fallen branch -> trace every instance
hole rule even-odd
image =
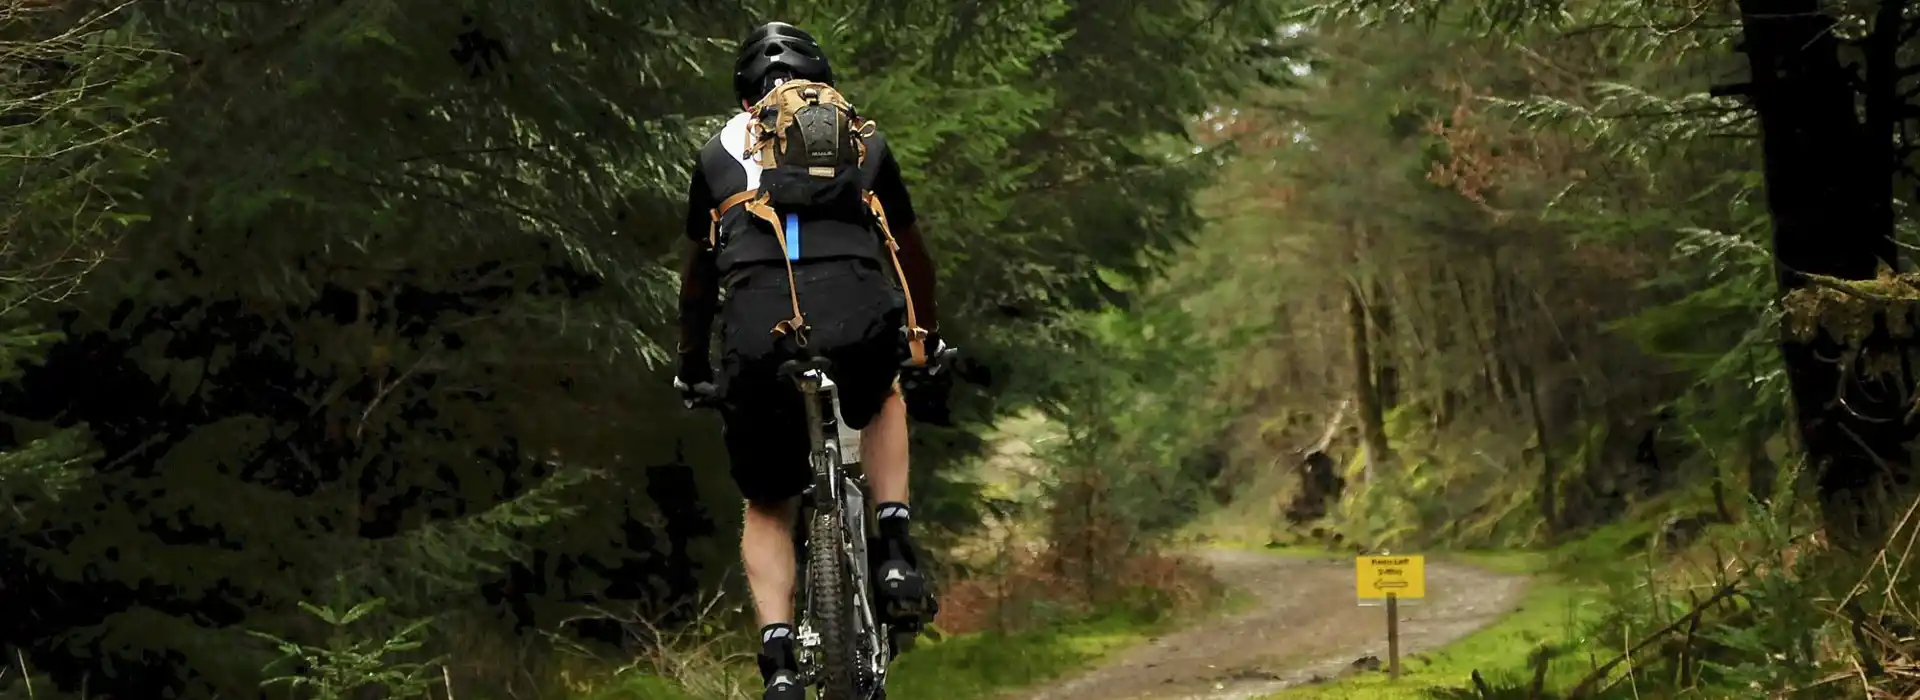
[[[1812,273],[1796,273],[1810,286],[1834,291],[1843,295],[1865,300],[1889,304],[1913,302],[1917,299],[1891,296],[1860,288],[1857,283],[1867,281],[1879,281],[1877,280],[1850,280]]]
[[[1690,612],[1644,638],[1614,659],[1594,670],[1570,691],[1567,696],[1570,700],[1587,696],[1616,667],[1644,648],[1668,635],[1680,630],[1683,625],[1690,625],[1708,609],[1722,600],[1734,595],[1745,576],[1745,571],[1741,576],[1720,586],[1712,596],[1694,606]]]
[[[1335,410],[1331,419],[1323,434],[1310,449],[1306,450],[1304,454],[1311,454],[1315,452],[1324,452],[1329,446],[1341,427],[1350,409],[1351,399],[1344,399],[1339,407]]]

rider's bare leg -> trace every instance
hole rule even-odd
[[[744,566],[757,618],[762,627],[775,624],[791,624],[793,616],[791,597],[795,583],[796,553],[794,547],[793,529],[799,500],[797,496],[783,501],[761,502],[748,501],[744,518],[741,547]]]
[[[908,503],[909,495],[909,455],[906,406],[897,390],[881,404],[881,408],[861,434],[861,447],[864,470],[873,492],[872,499],[874,503]]]
[[[877,584],[890,601],[888,614],[900,622],[932,612],[919,566],[910,535],[907,410],[897,390],[883,402],[880,411],[862,433],[863,463],[868,480],[873,490],[878,537],[884,544],[873,551]]]
[[[805,691],[799,687],[794,673],[798,670],[793,651],[792,604],[791,599],[796,577],[796,556],[792,534],[799,500],[798,496],[784,500],[747,503],[743,524],[741,548],[744,566],[757,617],[761,625],[762,649],[758,659],[766,689],[763,699],[803,700]]]

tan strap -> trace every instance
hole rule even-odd
[[[929,333],[918,325],[910,288],[898,255],[899,245],[891,233],[883,205],[878,195],[870,191],[865,194],[866,202],[877,220],[882,233],[906,303],[905,311],[908,336],[908,343],[912,364],[917,367],[926,364],[925,339]]]
[[[771,331],[773,336],[782,336],[792,332],[799,347],[806,347],[808,330],[799,303],[792,261],[783,254],[782,259],[786,266],[789,284],[790,296],[794,316],[775,325]],[[745,203],[746,209],[749,213],[766,221],[771,225],[782,251],[787,250],[787,242],[783,224],[766,197],[759,197]]]
[[[861,117],[855,117],[853,128],[856,137],[854,141],[858,152],[857,160],[861,167],[865,166],[868,151],[866,140],[872,137],[877,131],[877,123],[872,120]]]
[[[711,210],[708,242],[710,250],[717,247],[717,229],[722,216],[728,211],[758,196],[758,189],[748,189],[728,197],[721,202],[719,206]]]

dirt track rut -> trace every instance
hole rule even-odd
[[[1386,659],[1384,613],[1377,607],[1360,608],[1354,601],[1352,559],[1286,557],[1251,551],[1212,550],[1202,553],[1222,581],[1244,591],[1255,599],[1247,608],[1120,653],[1101,666],[1052,684],[1009,694],[1007,700],[1254,700],[1289,686],[1339,674],[1355,660],[1371,654]],[[1402,657],[1454,641],[1498,619],[1518,604],[1525,579],[1448,563],[1428,561],[1428,600],[1401,606]]]

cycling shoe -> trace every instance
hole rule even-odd
[[[927,593],[924,577],[905,560],[891,560],[882,564],[874,573],[875,585],[879,589],[877,597],[883,604],[883,613],[889,618],[917,618],[924,610]]]
[[[896,631],[917,633],[936,616],[938,606],[926,579],[920,570],[918,552],[911,539],[903,535],[888,536],[883,534],[870,541],[870,574],[878,618]]]
[[[784,626],[783,634],[774,638],[773,633],[763,632],[767,636],[773,637],[763,642],[762,649],[756,658],[765,686],[763,700],[806,700],[806,692],[799,675],[795,670],[798,666],[791,636],[791,626]]]
[[[806,691],[795,672],[784,670],[774,672],[767,682],[762,698],[766,700],[806,700]]]

